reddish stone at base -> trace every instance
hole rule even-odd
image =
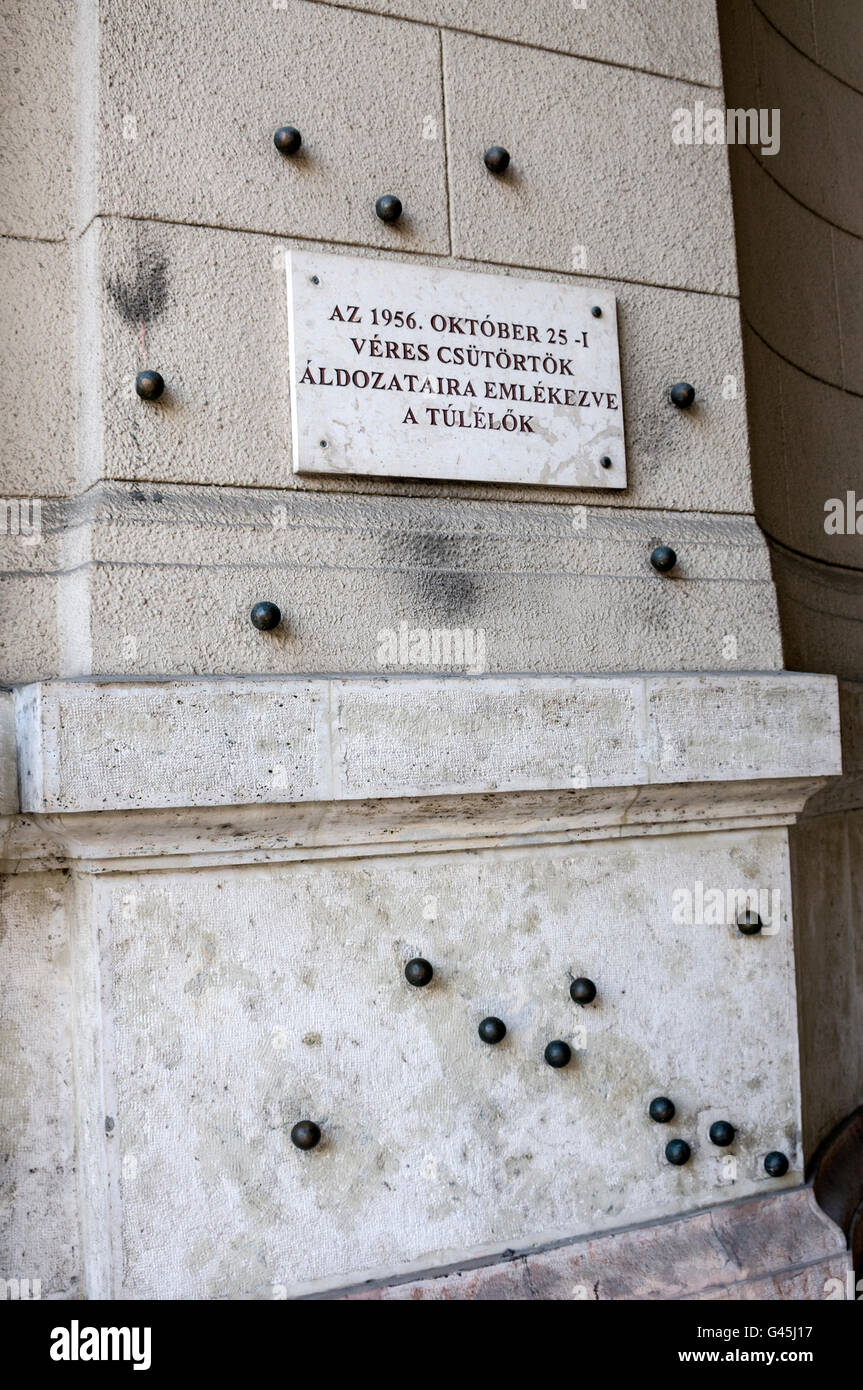
[[[730,1203],[680,1218],[583,1238],[546,1250],[416,1277],[407,1282],[361,1286],[317,1296],[343,1300],[708,1300],[819,1300],[844,1296],[852,1266],[842,1230],[816,1205],[811,1185]]]

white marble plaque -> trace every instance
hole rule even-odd
[[[567,283],[522,279],[390,261],[288,251],[287,265],[294,471],[305,473],[348,474],[598,488],[626,487],[624,436],[615,298],[611,293]]]

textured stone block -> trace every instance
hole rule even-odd
[[[88,210],[291,235],[318,237],[401,250],[446,252],[448,248],[439,40],[433,29],[294,0],[278,8],[260,2],[246,7],[241,19],[202,0],[188,0],[180,9],[168,0],[131,0],[102,7],[100,16],[98,148]],[[296,158],[282,157],[273,146],[274,130],[289,123],[300,129],[304,143]],[[383,193],[396,193],[405,207],[403,221],[388,227],[375,215],[375,200]]]
[[[586,678],[546,677],[242,681],[63,682],[26,686],[15,691],[22,810],[39,813],[157,807],[346,800],[552,789],[827,777],[840,772],[836,685],[832,678],[781,674],[752,676]]]
[[[497,3],[493,0],[437,0],[431,11],[426,0],[358,0],[354,8],[388,14],[572,54],[716,85],[721,81],[714,0],[688,0],[684,9],[672,0],[626,0],[623,8],[620,3],[569,3],[565,0],[532,0],[530,6]]]
[[[726,147],[681,145],[672,142],[673,112],[722,95],[647,75],[448,32],[443,38],[454,253],[466,257],[733,294],[737,287]],[[494,142],[510,150],[513,162],[504,178],[493,177],[484,166],[482,152]]]
[[[7,239],[0,241],[0,411],[3,421],[0,455],[3,495],[30,499],[69,494],[74,489],[76,473],[75,416],[77,395],[72,254],[66,245]]]
[[[12,692],[0,692],[0,815],[12,815],[17,813],[19,803],[17,777],[17,755],[14,731],[14,717]]]
[[[776,669],[782,662],[774,593],[763,536],[750,518],[549,505],[464,503],[451,500],[369,498],[123,485],[90,490],[82,503],[68,510],[62,549],[71,584],[58,605],[66,674],[134,674],[437,671],[566,671]],[[473,635],[484,644],[468,655],[401,645],[400,633],[441,631]],[[284,623],[272,633],[257,632],[249,622],[250,608],[263,598],[280,606]],[[672,544],[679,560],[670,576],[659,575],[649,563],[652,549]],[[37,651],[28,669],[38,678]]]
[[[0,204],[0,234],[58,241],[68,234],[74,223],[76,129],[75,124],[75,58],[74,47],[77,6],[73,0],[52,0],[49,13],[41,0],[7,0],[0,15],[0,88],[3,92],[2,134],[0,138],[0,181],[4,193]]]
[[[727,927],[673,925],[673,893],[696,873],[710,883],[735,883],[750,874],[787,892],[785,833],[779,829],[449,856],[191,873],[111,874],[100,880],[97,917],[105,947],[101,968],[111,1006],[116,1124],[112,1141],[122,1222],[125,1297],[258,1297],[287,1296],[673,1214],[765,1189],[762,1153],[777,1146],[791,1153],[793,1170],[770,1191],[798,1184],[796,1042],[787,1020],[794,1003],[791,931],[753,941]],[[703,1117],[705,1106],[726,1107],[739,1127],[734,1184],[719,1183]],[[291,1148],[289,1129],[304,1116],[320,1123],[325,1139],[310,1155]],[[571,973],[595,976],[601,995],[591,1010],[576,1009],[567,992]],[[549,1037],[571,1039],[577,1051],[570,1066],[556,1073],[541,1060]],[[414,990],[403,979],[404,961],[421,953],[436,966],[431,987]],[[476,1023],[491,1012],[508,1022],[507,1039],[494,1049],[479,1042]],[[672,1126],[656,1126],[646,1115],[651,1096],[668,1092],[679,1111]],[[694,1159],[674,1170],[662,1155],[671,1134],[688,1137]],[[667,1011],[669,989],[687,1000],[687,1010]],[[165,1260],[166,1248],[190,1252],[184,1260]]]
[[[5,538],[1,549],[5,560],[24,561],[22,568],[6,569],[0,578],[3,594],[0,610],[0,668],[4,682],[10,683],[29,679],[34,671],[44,672],[47,679],[60,674],[62,665],[57,619],[58,589],[56,575],[28,573],[33,552],[25,553],[17,538]]]
[[[654,1226],[643,1226],[568,1243],[555,1249],[451,1272],[430,1273],[421,1279],[332,1295],[355,1301],[543,1300],[562,1301],[789,1298],[804,1299],[824,1298],[824,1280],[838,1275],[843,1282],[849,1263],[841,1230],[820,1211],[809,1187],[721,1206],[708,1213],[695,1214]]]
[[[298,477],[290,469],[289,341],[283,277],[283,243],[242,233],[111,220],[88,231],[88,282],[98,314],[91,360],[100,370],[84,383],[90,443],[82,459],[88,483],[106,476],[153,482],[210,483],[302,489],[448,495],[470,498],[537,498],[534,490],[512,486],[353,478]],[[627,444],[628,486],[624,494],[602,499],[619,505],[738,512],[751,511],[744,389],[737,304],[730,299],[622,283],[580,280],[617,296]],[[134,374],[148,365],[163,372],[167,394],[158,403],[144,404],[134,394]],[[696,385],[696,404],[686,413],[668,403],[669,386],[682,377]],[[595,503],[597,493],[554,490],[555,499]]]

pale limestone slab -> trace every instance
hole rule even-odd
[[[568,282],[544,282],[376,260],[288,250],[286,257],[291,375],[293,466],[298,473],[352,474],[596,488],[626,487],[626,464],[615,296]]]
[[[0,440],[0,484],[4,497],[40,498],[73,492],[76,473],[75,438],[75,392],[70,387],[70,365],[74,359],[74,280],[72,255],[68,245],[6,238],[0,241],[0,418],[3,424]]]
[[[778,673],[748,676],[578,678],[574,677],[314,679],[142,682],[60,682],[21,687],[16,692],[22,811],[39,812],[347,800],[550,789],[833,776],[840,771],[836,681],[833,677]]]
[[[0,877],[0,1104],[4,1151],[0,1187],[0,1280],[39,1280],[41,1297],[76,1298],[80,1288],[80,1233],[77,1208],[75,1124],[72,1019],[78,1008],[70,949],[70,926],[66,911],[67,876],[57,872]],[[8,1295],[1,1281],[4,1303]]]
[[[202,776],[204,804],[217,804],[221,799],[215,787],[233,785],[241,802],[305,800],[329,783],[326,711],[319,708],[330,699],[327,682],[289,682],[280,689],[271,684],[237,680],[212,685],[194,682],[106,684],[95,704],[88,698],[86,685],[66,685],[66,699],[55,705],[42,687],[19,687],[17,714],[19,750],[24,750],[20,775],[22,801],[32,807],[53,801],[60,787],[86,776],[91,785],[85,796],[92,810],[106,809],[117,800],[128,807],[148,805],[188,805],[187,790]],[[135,785],[142,755],[148,761],[146,802]]]
[[[691,883],[771,886],[789,902],[785,830],[729,833],[474,853],[185,873],[111,874],[95,884],[106,1008],[111,1019],[105,1063],[111,1082],[113,1192],[123,1249],[123,1296],[277,1298],[613,1228],[801,1183],[792,934],[786,915],[775,935],[747,939],[729,925],[675,925],[674,894]],[[700,1118],[710,1108],[726,1113],[738,1129],[734,1182],[721,1182]],[[321,1124],[324,1140],[312,1154],[291,1147],[289,1128],[306,1116]],[[413,990],[403,979],[404,962],[417,954],[432,960],[436,975],[429,989]],[[597,981],[598,1003],[582,1011],[570,1002],[569,979],[581,973]],[[556,1073],[542,1061],[545,1044],[558,1036],[575,1048],[571,1065]],[[508,1037],[495,1049],[479,1042],[476,1024],[489,1013],[505,1020]],[[763,1154],[772,1148],[788,1152],[792,1169],[778,1184],[763,1174]],[[649,1100],[668,1093],[678,1108],[674,1124],[659,1127],[648,1119]],[[663,1158],[670,1137],[686,1137],[694,1150],[690,1164],[675,1170]]]
[[[645,680],[651,742],[652,781],[689,781],[693,776],[707,780],[782,776],[792,758],[796,774],[804,778],[825,771],[825,753],[834,774],[841,771],[838,684],[833,676],[809,676],[789,673],[778,677],[742,673],[731,676],[673,676]]]
[[[627,786],[642,780],[642,683],[638,678],[579,681],[537,677],[527,683],[517,677],[460,682],[408,682],[399,687],[386,680],[336,682],[333,691],[335,764],[344,794],[349,797],[392,796],[411,783],[445,796],[468,790],[469,783],[490,792],[560,787]]]

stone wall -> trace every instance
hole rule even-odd
[[[40,1279],[50,1297],[302,1297],[484,1260],[765,1197],[763,1257],[725,1267],[735,1297],[765,1278],[805,1299],[845,1262],[836,1228],[809,1221],[796,1242],[781,1236],[804,1171],[790,827],[804,804],[840,774],[836,680],[788,674],[770,553],[753,500],[749,440],[761,458],[764,423],[747,402],[728,149],[673,141],[674,112],[726,103],[714,0],[566,3],[250,1],[81,0],[80,4],[9,0],[0,261],[5,299],[0,368],[7,530],[0,538],[0,654],[3,799],[3,936],[10,981],[3,1104],[15,1142],[4,1181],[10,1216],[3,1277]],[[292,248],[598,288],[617,297],[629,483],[623,491],[293,473],[283,252]],[[483,632],[483,671],[415,665],[381,674],[379,633],[401,627]],[[739,932],[736,891],[779,893],[780,907],[756,936]],[[675,919],[680,895],[720,895],[718,915]],[[722,1278],[712,1261],[666,1295],[698,1296]],[[278,603],[284,621],[270,633],[248,623],[255,601]],[[433,961],[434,984],[414,990],[402,972],[416,954]],[[321,1125],[321,1145],[303,1153],[289,1139],[299,1118]],[[162,372],[165,395],[145,403],[134,391],[139,370]],[[272,133],[287,122],[302,130],[301,154],[284,159]],[[507,177],[494,179],[482,159],[493,142],[512,151]],[[506,1020],[506,1041],[490,1048],[476,1034],[486,1013]],[[575,974],[596,979],[598,1000],[584,1009],[568,995]],[[401,198],[405,217],[387,226],[374,213],[380,193]],[[547,1067],[542,1050],[555,1037],[573,1049],[568,1068]],[[646,1107],[662,1093],[675,1100],[675,1121],[656,1125]],[[697,388],[692,409],[676,409],[668,389],[682,378]],[[678,552],[670,576],[650,567],[658,543]],[[708,1138],[716,1118],[736,1127],[727,1150]],[[686,1139],[690,1162],[667,1162],[668,1139]],[[767,1151],[785,1154],[789,1172],[768,1178]]]
[[[863,953],[859,906],[861,801],[859,772],[861,731],[859,683],[863,674],[863,499],[859,443],[863,429],[863,203],[859,194],[863,175],[863,18],[858,4],[728,1],[719,10],[729,104],[781,110],[781,149],[765,156],[758,145],[731,148],[756,516],[769,542],[780,615],[785,665],[791,669],[832,672],[843,678],[842,735],[846,776],[842,787],[811,803],[810,816],[792,834],[801,964],[801,1043],[804,1065],[804,1120],[809,1148],[814,1148],[863,1098],[857,997]]]

